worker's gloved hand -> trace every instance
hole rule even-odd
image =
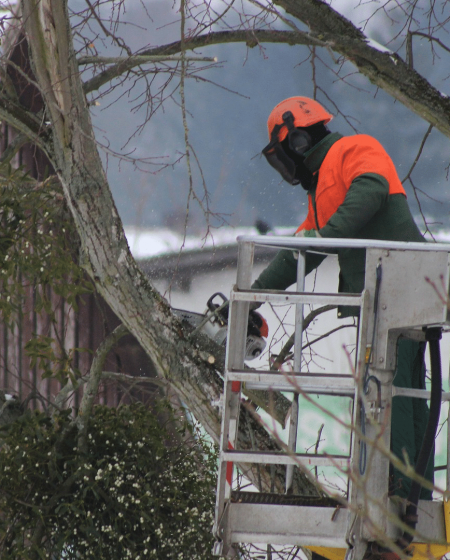
[[[247,335],[252,335],[254,336],[267,338],[269,332],[268,329],[268,325],[265,319],[257,312],[251,310],[249,313]]]
[[[296,237],[309,238],[320,238],[322,237],[317,230],[307,230],[303,229],[298,231],[295,234]]]
[[[303,229],[298,231],[295,234],[296,237],[307,238],[320,238],[322,237],[317,230],[307,230]],[[293,255],[296,260],[298,259],[298,253],[297,251],[293,251]]]
[[[249,305],[249,309],[250,311],[254,311],[263,305],[263,302],[250,302]]]

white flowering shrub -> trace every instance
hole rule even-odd
[[[200,438],[192,436],[181,444],[176,442],[172,431],[161,426],[161,419],[140,403],[115,409],[97,406],[90,422],[87,455],[78,452],[76,427],[72,429],[71,411],[62,412],[52,419],[44,413],[27,411],[21,418],[0,433],[3,444],[0,451],[0,557],[5,560],[45,558],[131,560],[155,559],[200,560],[211,558],[216,462],[215,451]]]
[[[63,298],[66,306],[76,308],[78,296],[94,291],[92,283],[79,264],[79,240],[73,221],[65,203],[59,183],[52,177],[40,183],[31,178],[21,169],[14,169],[6,164],[0,164],[0,264],[0,319],[4,325],[14,330],[15,323],[21,320],[25,301],[32,305],[35,312],[46,318],[44,322],[58,332],[59,315],[55,305],[55,296]],[[30,359],[30,366],[39,370],[40,378],[54,377],[63,382],[79,374],[73,366],[73,349],[67,350],[57,337],[46,336],[53,331],[50,327],[48,333],[42,334],[30,333],[29,338],[24,340],[25,350]]]

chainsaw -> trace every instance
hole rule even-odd
[[[207,308],[203,314],[179,309],[172,309],[173,313],[183,322],[187,323],[196,330],[203,333],[219,345],[226,345],[228,326],[228,300],[221,292],[216,292],[207,300]],[[254,359],[260,356],[266,346],[266,342],[264,339],[268,334],[268,330],[266,322],[259,313],[252,311],[249,314],[249,319],[247,333],[245,359],[250,360]]]

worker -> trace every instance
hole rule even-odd
[[[391,159],[380,143],[373,137],[362,134],[347,136],[328,130],[327,125],[333,117],[315,100],[305,97],[291,97],[278,104],[268,117],[269,143],[262,152],[270,164],[287,182],[304,190],[308,197],[308,214],[294,235],[311,238],[353,238],[416,242],[425,241],[413,219],[406,198],[405,192]],[[391,449],[396,456],[403,460],[405,451],[411,464],[415,464],[427,424],[429,411],[425,400],[397,396],[393,401],[391,428]],[[424,343],[399,338],[394,386],[425,389]],[[265,290],[269,289],[284,290],[297,281],[297,253],[290,250],[281,250],[253,284],[252,289]],[[337,251],[340,271],[339,292],[360,293],[364,289],[365,249],[341,249]],[[391,468],[390,492],[404,498],[408,497],[411,481],[396,469]],[[307,252],[305,275],[315,269],[327,255]],[[349,307],[338,310],[339,317],[357,316],[360,308]],[[434,460],[430,458],[425,477],[433,482]],[[421,499],[431,499],[431,490],[422,488]]]

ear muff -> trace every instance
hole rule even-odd
[[[307,151],[312,148],[312,139],[306,130],[296,129],[289,133],[288,136],[289,146],[292,151],[298,155],[303,155]]]
[[[303,155],[307,151],[312,148],[313,143],[312,138],[308,132],[304,129],[296,128],[294,122],[294,117],[291,111],[286,111],[282,116],[283,121],[286,126],[288,130],[288,140],[290,149],[297,155]]]

